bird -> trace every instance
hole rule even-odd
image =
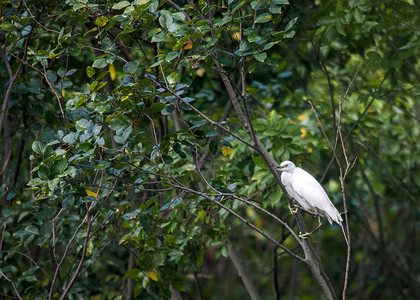
[[[320,216],[326,217],[331,225],[334,221],[341,226],[342,218],[338,210],[333,204],[325,191],[319,182],[310,174],[301,168],[295,166],[293,162],[287,160],[282,162],[279,166],[275,167],[276,170],[281,172],[281,181],[290,197],[299,204],[301,208],[311,214],[318,216],[319,224],[318,228],[314,231],[312,233],[318,230],[322,225]],[[297,208],[293,209],[289,207],[292,213],[297,213]]]

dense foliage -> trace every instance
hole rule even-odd
[[[341,297],[368,299],[388,298],[407,299],[420,298],[418,288],[420,267],[416,245],[419,225],[420,165],[419,49],[420,27],[418,1],[251,1],[245,0],[189,1],[151,0],[117,1],[68,0],[64,1],[0,0],[0,91],[3,99],[0,117],[0,176],[0,277],[2,297],[33,299],[58,298],[137,299],[215,299],[330,298]],[[288,158],[318,177],[341,213],[347,208],[346,224],[350,232],[350,252],[340,227],[327,224],[307,241],[297,237],[304,221],[308,229],[317,227],[317,219],[305,213],[292,216],[273,168],[274,158],[278,163]]]

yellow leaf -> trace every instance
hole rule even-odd
[[[308,119],[308,115],[305,113],[300,115],[299,114],[298,119],[300,121],[304,121],[302,120]]]
[[[301,138],[305,138],[307,134],[307,130],[305,128],[301,128],[300,130],[301,134],[300,136]]]
[[[222,146],[222,153],[225,157],[226,156],[232,153],[233,149],[232,151],[232,148],[224,146]]]
[[[289,123],[294,124],[296,124],[296,122],[292,120],[289,120]]]
[[[125,101],[126,100],[133,94],[131,93],[125,97],[122,99],[121,98],[121,102]]]
[[[109,71],[111,80],[114,81],[115,81],[116,77],[116,73],[115,68],[113,64],[110,64],[109,67]]]
[[[45,277],[45,278],[42,283],[42,284],[45,288],[46,285],[47,287],[49,283],[49,278],[47,277]]]
[[[307,153],[312,153],[313,151],[312,147],[311,147],[307,149]]]
[[[203,76],[205,72],[205,68],[198,68],[196,72],[197,76],[202,77]]]
[[[185,50],[189,50],[192,49],[193,43],[192,41],[190,41],[186,42],[183,46],[184,51]]]
[[[149,273],[150,277],[153,281],[157,282],[158,280],[155,270],[151,270]]]
[[[260,229],[263,227],[263,220],[262,218],[258,218],[255,222],[253,222],[256,227]]]
[[[235,32],[232,34],[232,38],[237,41],[240,41],[241,39],[241,37],[240,32]]]
[[[86,189],[86,193],[88,196],[92,196],[96,198],[97,198],[97,193],[95,193],[90,190]]]
[[[376,73],[380,81],[382,81],[384,77],[384,75],[382,71],[378,70]]]
[[[252,217],[250,218],[255,217],[256,214],[255,213],[254,209],[250,208],[252,207],[247,207],[246,212],[247,216]]]

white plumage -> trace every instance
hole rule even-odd
[[[342,222],[342,217],[330,200],[325,191],[320,184],[314,177],[304,170],[298,167],[296,167],[294,163],[290,161],[283,161],[276,169],[282,171],[281,180],[285,187],[290,197],[299,203],[303,209],[313,214],[326,217],[331,225],[333,221],[339,224]]]

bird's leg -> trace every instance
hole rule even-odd
[[[318,220],[319,224],[317,228],[311,232],[301,233],[300,231],[299,236],[300,238],[305,239],[309,237],[313,234],[320,230],[321,229],[323,225],[321,219],[321,218],[318,214]]]
[[[303,239],[309,238],[312,233],[313,232],[307,232],[305,233],[299,232],[299,236],[302,240]]]
[[[299,207],[300,208],[292,199],[292,205],[294,206],[290,206],[290,204],[288,207],[291,214],[296,214],[298,211]]]
[[[296,205],[292,206],[294,207],[290,206],[288,207],[291,214],[296,214],[298,211],[299,207]]]
[[[318,214],[318,220],[319,224],[317,228],[313,231],[312,230],[311,234],[315,233],[320,230],[323,226],[321,219],[321,218]]]

